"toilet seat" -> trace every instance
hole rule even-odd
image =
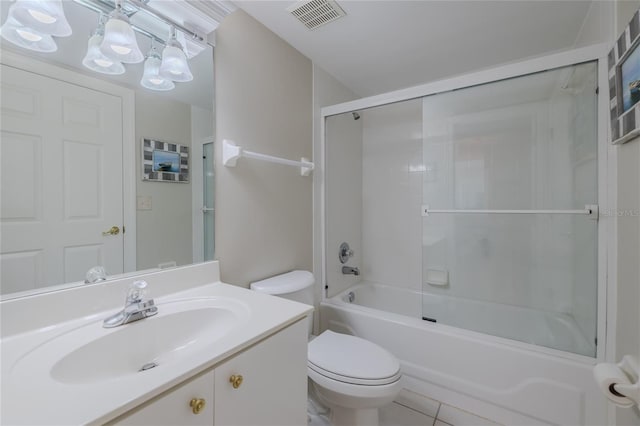
[[[352,385],[381,386],[393,383],[401,379],[400,366],[398,360],[386,350],[375,344],[359,337],[337,333],[327,330],[309,343],[308,354],[308,368],[318,374],[327,378]]]

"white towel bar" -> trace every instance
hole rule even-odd
[[[292,166],[296,167],[300,167],[302,176],[309,176],[314,169],[314,163],[303,157],[300,161],[296,161],[268,155],[245,150],[241,147],[236,145],[233,141],[223,140],[223,164],[228,167],[235,167],[238,159],[244,157],[280,164]]]

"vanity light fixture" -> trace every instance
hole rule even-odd
[[[151,49],[147,55],[147,58],[144,64],[144,72],[140,84],[147,89],[158,91],[167,91],[175,88],[175,84],[169,79],[167,79],[160,75],[160,68],[162,60],[160,55],[153,45],[153,38],[152,41],[152,45]]]
[[[61,0],[17,0],[11,8],[10,14],[20,23],[25,26],[44,34],[59,37],[65,37],[72,34],[72,30],[65,16]]]
[[[0,35],[6,40],[22,48],[38,52],[49,53],[57,51],[57,45],[51,36],[40,32],[34,29],[24,25],[17,21],[12,14],[10,9],[9,15],[6,21],[0,29]]]
[[[105,31],[100,49],[105,56],[119,62],[128,63],[138,63],[143,61],[144,57],[138,46],[136,37],[127,17],[122,11],[122,0],[115,0],[116,7],[109,16],[109,19],[105,26]]]
[[[88,44],[87,52],[82,62],[83,65],[87,68],[100,73],[112,75],[119,75],[125,73],[125,67],[121,62],[114,60],[105,56],[100,49],[104,34],[104,15],[101,14],[99,20],[99,25],[89,39]]]
[[[160,66],[160,75],[167,79],[177,82],[187,82],[194,79],[189,67],[186,56],[180,43],[177,39],[175,27],[171,27],[171,34],[162,53],[162,62]]]
[[[172,90],[175,86],[174,82],[189,82],[193,78],[183,46],[177,39],[177,30],[191,39],[186,41],[189,53],[195,57],[203,48],[196,46],[207,41],[196,31],[177,22],[170,17],[147,5],[147,0],[114,0],[111,7],[108,0],[72,0],[77,4],[100,14],[99,26],[90,37],[82,64],[89,69],[103,74],[118,75],[125,73],[124,63],[129,64],[140,63],[145,59],[137,43],[135,31],[159,42],[164,43],[164,37],[159,37],[152,31],[140,27],[138,20],[135,27],[130,24],[129,17],[142,11],[170,27],[169,39],[166,43],[161,55],[153,46],[147,57],[141,84],[151,90]],[[9,8],[7,19],[0,29],[1,37],[19,47],[43,53],[50,53],[59,50],[54,38],[72,35],[72,30],[64,13],[63,0],[16,0]]]

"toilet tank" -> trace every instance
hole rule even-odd
[[[250,288],[255,291],[280,297],[314,306],[314,278],[311,272],[307,271],[296,270],[283,274],[279,275],[263,280],[254,282],[250,284]],[[312,316],[310,315],[308,319],[309,333],[312,328]]]
[[[259,281],[254,282],[250,284],[250,288],[255,291],[277,296],[307,304],[314,306],[313,290],[314,278],[311,272],[298,270],[290,272]]]

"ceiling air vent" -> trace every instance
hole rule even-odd
[[[309,29],[312,30],[346,15],[345,11],[334,1],[330,0],[312,0],[308,1],[300,1],[285,9],[293,15]]]

